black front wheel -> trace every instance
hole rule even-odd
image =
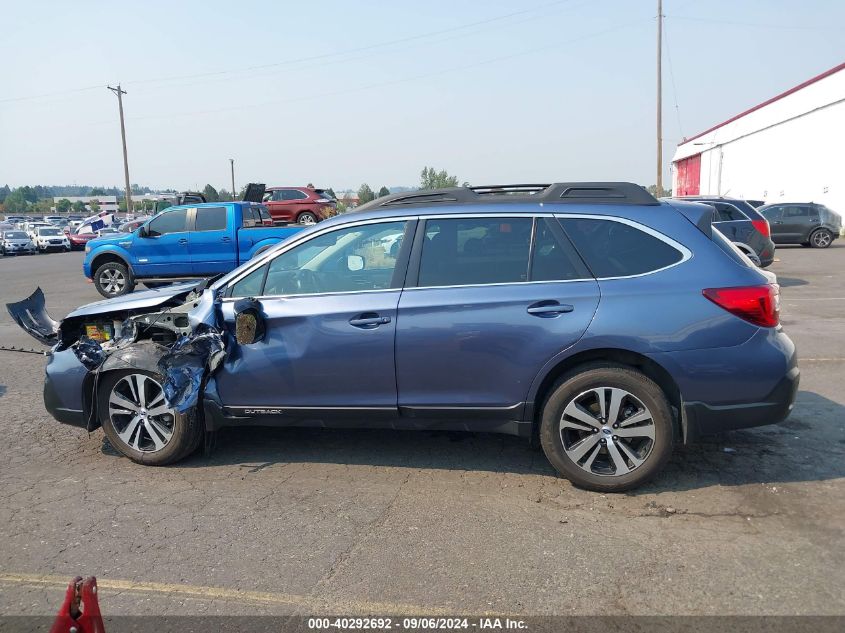
[[[194,410],[182,413],[167,404],[162,386],[164,378],[154,373],[135,369],[108,373],[101,380],[98,395],[98,413],[105,433],[111,445],[120,452],[135,462],[147,465],[160,466],[176,462],[196,450],[202,438],[202,426]]]
[[[601,492],[621,492],[640,486],[658,473],[670,457],[673,445],[673,426],[670,406],[661,388],[648,377],[632,368],[606,363],[593,363],[576,369],[560,378],[553,388],[543,408],[540,430],[541,445],[548,459],[558,472],[578,487]]]
[[[95,287],[100,294],[107,298],[115,297],[130,293],[134,290],[135,284],[126,265],[119,262],[109,262],[99,266],[93,276],[93,280]]]

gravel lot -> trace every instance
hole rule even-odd
[[[106,614],[330,613],[697,614],[845,614],[845,313],[845,243],[825,251],[785,246],[772,267],[782,285],[782,321],[800,350],[802,377],[796,408],[785,424],[716,436],[711,442],[677,450],[667,470],[650,486],[622,496],[582,492],[556,476],[540,452],[513,437],[444,433],[262,429],[224,433],[210,458],[198,455],[172,468],[139,467],[114,453],[99,430],[91,434],[53,422],[42,406],[43,357],[0,351],[0,614],[53,614],[59,606],[65,582],[75,575],[95,574],[101,581],[100,604]],[[54,318],[99,297],[81,274],[81,253],[0,259],[0,294],[5,302],[20,299],[40,284]],[[38,345],[14,325],[4,310],[0,318],[0,345]]]

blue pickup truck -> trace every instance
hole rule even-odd
[[[86,245],[83,272],[92,281],[100,294],[108,298],[132,292],[139,281],[150,287],[181,280],[207,277],[228,272],[254,256],[302,229],[302,227],[264,227],[268,212],[262,205],[252,202],[213,203],[191,204],[169,207],[132,232],[92,240]]]

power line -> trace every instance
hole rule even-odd
[[[738,26],[757,28],[784,29],[793,30],[828,30],[842,28],[831,26],[827,27],[819,26],[785,25],[747,22],[705,18],[692,16],[668,15],[667,17],[677,20],[684,20]]]
[[[300,97],[233,106],[222,108],[206,110],[164,114],[130,118],[130,120],[157,120],[189,116],[212,114],[284,104],[338,96],[351,93],[370,90],[409,82],[450,73],[472,69],[481,66],[504,61],[518,57],[557,48],[563,45],[572,44],[603,35],[633,25],[641,20],[619,24],[609,28],[566,41],[559,41],[553,44],[506,55],[495,57],[465,65],[443,68],[435,71],[388,81],[342,90],[308,95]]]
[[[0,103],[15,102],[63,95],[88,91],[99,90],[106,86],[100,83],[100,85],[77,88],[35,95],[8,98],[4,99],[0,99]]]
[[[390,46],[462,30],[499,21],[545,9],[557,5],[568,3],[573,0],[557,0],[552,2],[539,6],[456,26],[406,37],[333,52],[263,64],[216,71],[157,78],[151,78],[127,82],[131,84],[155,83],[170,81],[176,81],[260,70],[318,60]]]

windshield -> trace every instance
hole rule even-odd
[[[28,235],[22,231],[9,231],[4,234],[5,239],[9,240],[28,239]]]
[[[38,234],[44,236],[62,236],[63,234],[61,230],[57,228],[38,228]]]

